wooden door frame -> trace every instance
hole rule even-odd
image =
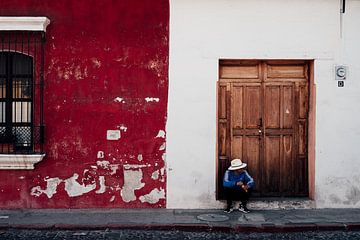
[[[292,61],[301,60],[307,62],[309,67],[308,92],[309,96],[308,97],[309,104],[308,115],[308,130],[307,149],[308,157],[307,155],[308,177],[308,197],[314,201],[315,195],[315,154],[316,120],[316,86],[314,76],[314,59],[252,59],[251,60],[262,61]],[[239,61],[240,59],[219,59],[218,62],[218,75],[216,83],[216,149],[216,199],[221,201],[220,195],[219,184],[222,184],[222,179],[219,179],[219,131],[218,133],[219,125],[219,90],[220,68],[220,62],[223,60],[230,60]],[[249,60],[251,59],[242,59],[240,60]]]

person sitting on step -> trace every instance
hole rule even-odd
[[[224,212],[229,213],[234,209],[232,205],[234,200],[240,200],[240,204],[238,210],[244,213],[248,213],[250,212],[247,207],[247,203],[250,195],[255,185],[255,183],[253,179],[246,170],[247,164],[242,162],[240,159],[234,159],[231,161],[231,165],[225,172],[223,180],[223,184],[225,195],[227,202],[227,206]]]

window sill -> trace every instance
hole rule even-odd
[[[30,169],[28,170],[34,169],[34,165],[39,162],[43,160],[45,154],[0,154],[0,169]]]

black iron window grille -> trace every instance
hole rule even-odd
[[[43,109],[44,87],[44,47],[45,37],[44,32],[20,31],[1,31],[0,34],[0,154],[28,154],[43,153],[44,135]]]

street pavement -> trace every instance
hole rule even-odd
[[[183,239],[200,240],[216,240],[220,239],[227,240],[236,240],[240,239],[261,240],[282,240],[286,239],[293,240],[337,240],[341,239],[348,240],[356,240],[360,239],[360,231],[318,231],[296,232],[274,233],[248,233],[226,232],[212,232],[207,231],[203,232],[193,231],[167,230],[131,230],[127,229],[83,230],[50,230],[46,229],[40,230],[18,229],[9,229],[5,230],[0,230],[0,240],[27,240],[32,239],[41,240],[45,240],[49,239],[54,240],[116,240],[120,239],[139,240],[153,239],[160,240]]]
[[[12,229],[17,229],[68,230],[76,230],[80,229],[89,230],[116,230],[120,229],[143,230],[184,231],[209,232],[225,232],[247,233],[260,232],[264,233],[281,232],[328,231],[353,231],[360,230],[360,209],[303,209],[281,210],[255,210],[250,213],[246,214],[236,211],[228,214],[218,209],[209,210],[201,209],[189,210],[191,209],[23,209],[19,210],[0,210],[0,230],[5,231]]]

